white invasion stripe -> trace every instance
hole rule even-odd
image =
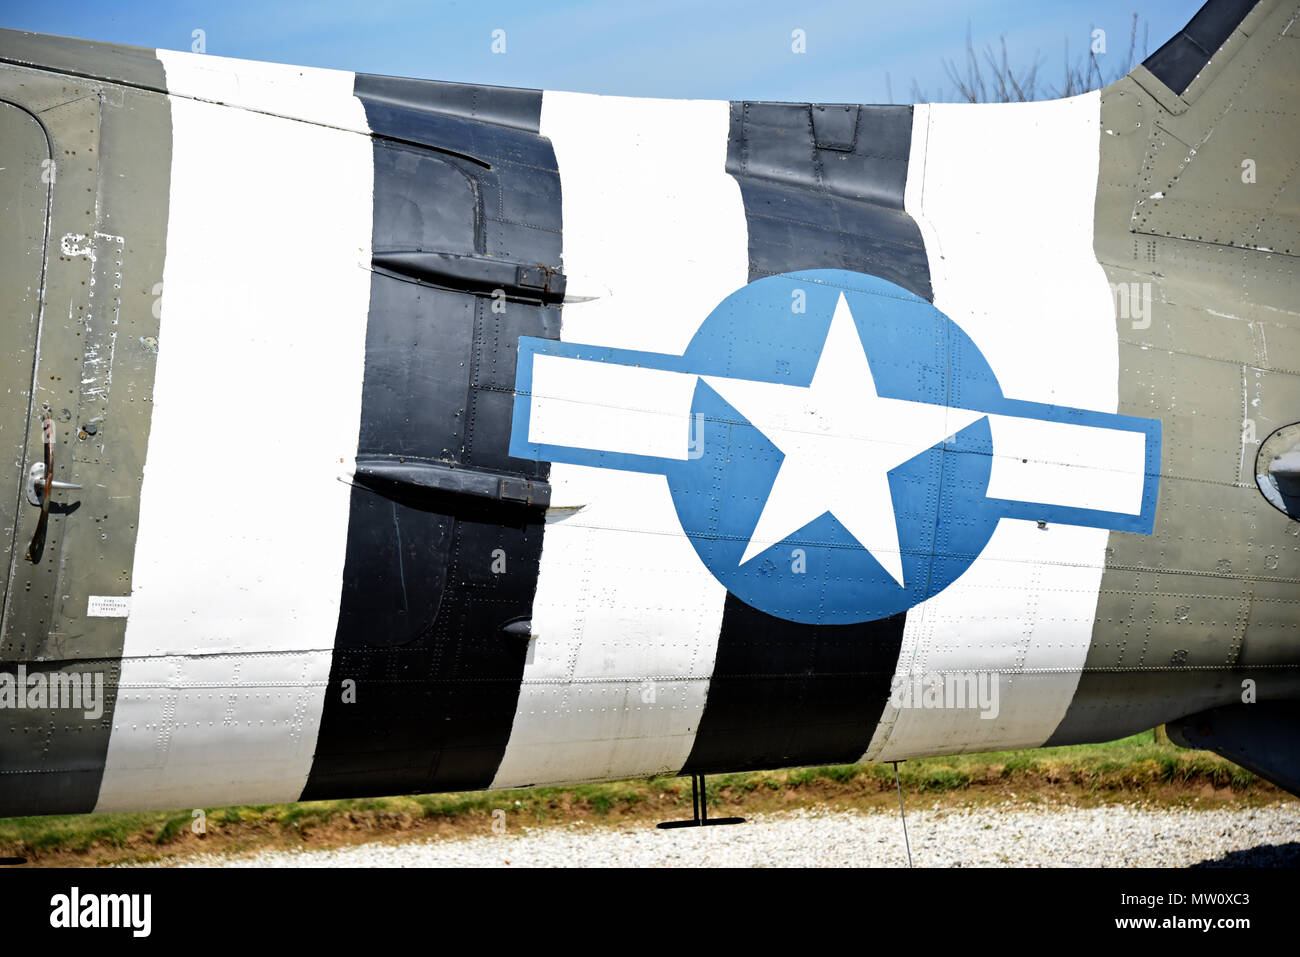
[[[688,456],[691,402],[698,376],[647,368],[537,354],[533,364],[531,411],[528,436],[529,442],[685,460]]]
[[[1137,515],[1141,513],[1146,461],[1146,433],[1000,415],[989,415],[994,453],[988,490],[989,497]]]
[[[987,358],[1008,397],[1114,413],[1118,395],[1118,345],[1110,288],[1092,249],[1094,206],[1099,160],[1099,94],[1027,104],[916,106],[904,206],[924,234],[936,306],[961,326]],[[992,671],[1000,675],[1000,711],[996,719],[981,718],[977,710],[887,707],[864,759],[888,760],[928,754],[1039,746],[1052,734],[1072,699],[1090,642],[1109,531],[1057,525],[1040,530],[1033,521],[1003,519],[978,559],[952,586],[908,612],[896,678],[948,671]],[[1131,467],[1122,447],[1120,457],[1093,464],[1122,472]],[[1002,465],[998,483],[1018,485]]]
[[[726,101],[653,100],[546,91],[543,102],[540,130],[552,140],[560,169],[563,198],[565,275],[587,277],[603,293],[595,300],[564,308],[563,339],[593,345],[681,355],[709,311],[748,280],[748,236],[739,186],[725,170],[730,106]]]
[[[163,50],[156,50],[157,55],[165,68],[167,91],[170,96],[192,98],[368,134],[369,129],[362,106],[352,95],[355,77],[352,72]],[[281,158],[268,155],[263,158],[269,164],[282,162]]]
[[[546,526],[533,617],[534,634],[510,740],[493,787],[616,778],[680,770],[693,745],[715,659],[725,594],[683,535],[663,476],[555,463],[550,474],[553,502],[588,506],[570,518]],[[564,308],[563,339],[582,343],[680,355],[710,310],[748,279],[747,228],[739,186],[725,171],[729,116],[727,102],[642,100],[546,92],[540,130],[553,141],[562,178],[565,272],[605,291],[600,298]]]
[[[1099,92],[1065,99],[1016,104],[933,104],[914,107],[913,136],[904,206],[917,222],[926,241],[935,305],[960,325],[982,350],[1007,397],[1115,413],[1118,401],[1118,344],[1112,292],[1092,247],[1095,196],[1099,162]]]
[[[97,811],[297,800],[311,767],[338,617],[351,490],[337,477],[355,454],[359,429],[368,301],[373,178],[372,144],[366,136],[172,96],[172,170],[158,359],[119,693]],[[185,89],[189,56],[175,62],[164,53],[169,83]],[[349,92],[332,111],[364,125],[363,110]]]

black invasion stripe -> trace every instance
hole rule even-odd
[[[1144,61],[1143,65],[1162,82],[1180,97],[1213,56],[1256,5],[1257,0],[1208,0],[1183,29]]]
[[[448,253],[438,262],[454,264],[435,276],[375,271],[372,280],[358,455],[399,457],[403,463],[452,463],[484,474],[545,481],[549,464],[511,459],[508,453],[518,337],[559,337],[560,307],[512,293],[502,312],[475,282],[504,261],[558,269],[561,251],[560,185],[553,149],[538,133],[542,93],[357,75],[354,91],[362,100],[375,138],[374,252],[388,264]],[[504,626],[531,617],[544,524],[542,509],[456,492],[353,488],[339,623],[315,756],[303,799],[487,788],[493,779],[512,729],[527,643]],[[457,271],[468,283],[457,289]]]
[[[740,185],[748,225],[750,280],[801,269],[839,268],[883,277],[929,300],[932,296],[924,243],[917,225],[903,209],[912,124],[911,107],[732,103],[727,168]],[[725,603],[715,667],[693,748],[681,774],[856,762],[865,751],[885,707],[902,640],[905,614],[857,625],[811,626],[785,621],[756,610],[729,594]]]

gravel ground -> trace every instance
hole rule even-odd
[[[648,824],[608,827],[580,824],[511,830],[504,835],[394,843],[374,843],[331,850],[266,851],[235,858],[203,855],[176,862],[184,866],[279,867],[340,867],[759,866],[906,866],[907,859],[898,815],[813,809],[753,816],[745,825],[661,831]],[[1050,809],[1021,805],[908,813],[907,825],[916,866],[957,867],[988,866],[1300,866],[1300,806],[1287,804],[1253,809],[1177,810],[1119,806],[1084,809]]]

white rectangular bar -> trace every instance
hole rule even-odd
[[[529,441],[536,443],[681,460],[688,458],[690,435],[690,406],[698,376],[654,369],[548,355],[534,356]]]
[[[1146,433],[1008,416],[989,415],[994,450],[988,495],[995,498],[1140,515],[1145,473]]]

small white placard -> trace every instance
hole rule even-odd
[[[129,616],[130,606],[130,596],[89,596],[87,617],[102,617],[125,618]]]

